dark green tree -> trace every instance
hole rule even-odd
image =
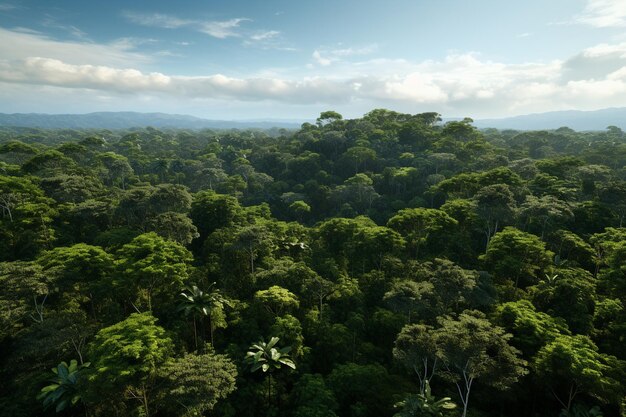
[[[81,397],[79,385],[81,381],[80,377],[83,369],[89,367],[90,363],[85,363],[80,366],[76,360],[71,360],[69,365],[65,362],[61,362],[58,366],[51,369],[55,376],[49,380],[50,384],[42,388],[38,399],[43,400],[44,409],[53,406],[58,414],[67,408],[76,406],[81,401]]]
[[[295,370],[296,366],[289,354],[291,347],[289,346],[281,348],[275,347],[280,339],[277,337],[273,337],[267,343],[262,340],[250,346],[245,358],[246,363],[250,368],[251,372],[255,372],[260,370],[267,375],[268,383],[268,388],[267,397],[268,405],[271,405],[271,390],[272,376],[274,372],[281,370],[284,366]]]
[[[441,375],[456,385],[462,406],[462,417],[466,417],[472,386],[475,380],[480,380],[483,384],[502,390],[510,388],[519,378],[528,372],[525,368],[526,362],[519,357],[520,352],[508,343],[512,336],[508,334],[500,327],[492,325],[486,318],[484,314],[477,311],[468,311],[459,315],[458,319],[444,317],[440,319],[440,326],[436,331],[436,338],[439,348],[438,353],[442,366],[443,371]]]
[[[202,320],[203,317],[207,317],[209,321],[210,341],[212,347],[214,344],[214,329],[226,327],[225,312],[225,307],[232,307],[231,301],[221,294],[219,289],[215,288],[216,283],[212,283],[205,292],[195,285],[186,288],[186,291],[181,293],[183,300],[178,308],[187,315],[191,315],[193,319],[194,337],[195,348],[198,349],[198,334],[196,321],[198,317]],[[201,335],[205,332],[201,329]]]

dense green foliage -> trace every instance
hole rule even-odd
[[[83,416],[193,416],[380,417],[398,415],[517,417],[626,416],[626,135],[614,128],[604,132],[476,130],[469,119],[442,124],[437,113],[410,115],[379,109],[351,121],[330,110],[297,131],[202,131],[137,129],[127,131],[0,129],[0,414],[17,417],[54,415]]]

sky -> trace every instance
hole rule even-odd
[[[282,119],[314,119],[322,111],[335,110],[347,117],[357,117],[377,107],[413,114],[435,110],[446,117],[494,118],[559,110],[591,110],[610,107],[626,107],[626,0],[385,0],[248,1],[230,0],[154,0],[148,1],[0,0],[0,113],[85,113],[99,111],[131,111],[176,113],[221,120]]]

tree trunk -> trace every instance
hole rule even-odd
[[[544,240],[545,232],[545,231],[547,227],[548,219],[547,216],[542,225],[541,241],[542,240]]]
[[[465,390],[461,389],[461,384],[457,382],[456,384],[463,407],[462,417],[466,417],[468,408],[469,400],[473,378],[468,376],[464,371],[462,374],[465,386]]]
[[[1,206],[6,210],[6,211],[9,217],[10,222],[13,222],[13,218],[12,213],[9,202],[7,201],[6,203]]]
[[[197,329],[196,318],[194,314],[193,318],[193,322],[194,336],[195,347],[196,351],[198,350],[198,346]]]
[[[211,346],[214,346],[214,328],[212,318],[213,317],[209,314],[208,318],[209,320],[210,338]]]
[[[149,408],[148,404],[148,400],[147,391],[144,384],[144,386],[142,388],[142,400],[145,412],[145,416],[148,417],[150,416]]]
[[[319,318],[320,322],[322,321],[323,311],[323,296],[321,293],[319,296]]]

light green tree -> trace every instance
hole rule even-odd
[[[189,353],[180,358],[173,359],[167,362],[158,369],[159,386],[157,396],[157,401],[161,408],[170,415],[185,417],[198,416],[213,409],[219,400],[225,398],[236,389],[237,368],[227,356],[214,353],[211,348],[207,346],[207,352],[203,354],[197,354]]]
[[[120,399],[139,401],[142,411],[146,417],[151,416],[151,394],[157,372],[169,358],[173,350],[172,340],[167,336],[164,329],[156,324],[157,319],[149,313],[134,313],[124,320],[116,324],[102,329],[98,332],[89,346],[88,353],[93,365],[88,374],[90,399],[95,402],[102,397],[114,398],[116,402]],[[103,391],[109,395],[103,396]],[[117,400],[115,395],[120,396]]]
[[[542,348],[536,356],[533,366],[539,381],[547,386],[556,399],[566,412],[569,413],[575,398],[584,393],[602,399],[603,393],[609,385],[617,383],[607,376],[609,368],[603,361],[603,356],[595,345],[588,337],[581,335],[561,335],[553,341]]]
[[[511,339],[511,343],[523,352],[526,357],[532,357],[545,345],[551,342],[561,334],[570,334],[569,330],[563,320],[558,318],[553,317],[543,312],[537,311],[531,302],[527,300],[520,300],[518,301],[505,303],[498,306],[494,315],[494,322],[504,328],[514,336]]]
[[[286,289],[279,286],[273,286],[269,288],[270,289],[257,291],[254,297],[255,301],[263,306],[274,316],[278,316],[292,311],[298,308],[300,303],[296,295]]]
[[[117,253],[118,257],[117,266],[119,274],[116,284],[124,290],[131,303],[138,302],[140,306],[145,305],[149,311],[153,309],[153,299],[158,296],[162,302],[173,298],[172,294],[181,290],[192,269],[191,262],[192,254],[179,244],[162,238],[155,233],[147,233],[136,237],[129,243],[120,248]]]

